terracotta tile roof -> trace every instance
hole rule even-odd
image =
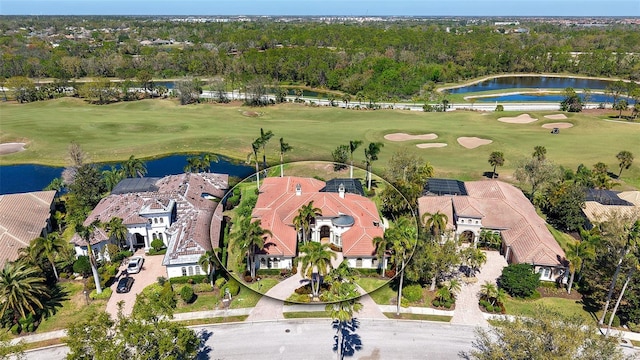
[[[640,191],[625,191],[617,194],[619,198],[633,204],[633,206],[617,205],[604,205],[595,201],[585,201],[585,207],[583,208],[583,212],[590,222],[598,222],[603,221],[612,214],[618,214],[622,216],[632,216],[630,217],[640,218]]]
[[[92,237],[90,240],[91,245],[94,245],[106,240],[110,239],[109,238],[106,232],[101,228],[96,228]],[[77,234],[74,234],[70,241],[73,244],[79,246],[86,246],[86,241],[83,239],[76,233]]]
[[[260,189],[260,194],[251,217],[260,219],[262,227],[271,231],[273,235],[269,241],[274,243],[265,249],[265,253],[284,256],[296,256],[296,232],[292,222],[300,208],[313,200],[313,206],[322,209],[322,217],[336,217],[342,214],[351,215],[355,221],[354,225],[342,235],[343,249],[343,255],[348,257],[361,256],[370,256],[374,254],[375,248],[371,240],[375,237],[384,235],[382,228],[373,224],[380,224],[380,218],[374,203],[366,198],[358,195],[346,193],[344,198],[340,198],[339,194],[319,191],[325,187],[324,182],[311,178],[289,177],[276,177],[265,179]],[[296,195],[296,184],[301,184],[301,195]]]
[[[5,262],[12,261],[17,259],[19,249],[27,246],[34,239],[42,235],[43,230],[47,228],[52,204],[57,191],[40,191],[27,193],[0,195],[0,267],[3,267]]]
[[[419,199],[419,210],[421,215],[425,212],[430,212],[440,204],[445,205],[432,198],[441,198],[450,199],[456,213],[460,210],[464,215],[477,217],[481,217],[483,228],[500,230],[504,241],[507,246],[511,246],[514,261],[532,263],[543,265],[557,266],[561,264],[558,258],[563,258],[565,254],[549,231],[544,220],[538,216],[533,206],[520,190],[509,184],[495,180],[464,182],[469,196],[427,196]]]
[[[455,230],[454,219],[452,201],[452,197],[448,196],[423,196],[418,199],[419,210],[420,214],[420,222],[423,214],[428,213],[433,214],[439,212],[447,216],[446,230]]]

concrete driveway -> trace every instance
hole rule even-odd
[[[135,279],[131,289],[128,293],[121,294],[116,292],[117,283],[122,273],[126,268],[127,262],[120,266],[117,280],[111,286],[113,293],[107,304],[106,311],[115,319],[118,309],[117,302],[124,301],[123,313],[127,316],[131,314],[136,299],[136,295],[140,293],[146,287],[156,282],[158,277],[166,277],[166,271],[162,263],[164,255],[159,255],[151,256],[145,255],[143,250],[138,250],[133,256],[142,256],[145,260],[141,271],[136,274],[130,274],[129,276]]]

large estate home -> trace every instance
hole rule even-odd
[[[20,249],[27,247],[33,239],[42,236],[46,236],[51,230],[50,218],[53,207],[56,190],[44,191],[14,194],[0,195],[0,268],[3,268],[5,264],[18,259]]]
[[[356,268],[379,268],[373,238],[384,235],[384,227],[375,204],[364,196],[364,192],[359,181],[352,179],[334,179],[326,182],[311,178],[293,177],[274,177],[265,179],[261,186],[256,205],[252,213],[252,217],[261,221],[262,228],[270,231],[273,235],[267,239],[265,248],[256,257],[260,268],[291,268],[293,258],[297,256],[297,246],[300,235],[296,230],[294,220],[300,208],[312,202],[313,207],[321,210],[321,216],[316,216],[311,225],[311,241],[332,244],[332,248],[341,252],[343,258],[348,261],[349,266]]]
[[[591,228],[592,224],[604,221],[613,216],[619,216],[629,218],[630,221],[640,219],[640,191],[633,191],[615,192],[610,190],[598,189],[589,189],[586,194],[585,205],[583,212],[587,219],[587,228]]]
[[[161,178],[136,178],[123,180],[115,187],[110,195],[101,200],[85,221],[85,227],[97,220],[105,223],[116,217],[122,218],[128,232],[127,240],[118,246],[134,249],[142,248],[148,252],[154,239],[161,239],[167,248],[163,261],[168,277],[195,275],[205,273],[197,263],[203,253],[218,246],[222,216],[222,207],[218,207],[216,199],[222,198],[228,186],[228,175],[207,173],[188,173],[176,175],[171,175]],[[116,242],[107,235],[103,229],[97,228],[91,240],[92,249],[99,258],[105,255],[105,245]],[[86,242],[76,234],[71,241],[75,246],[77,255],[87,255]]]
[[[426,213],[432,214],[438,212],[445,214],[448,220],[446,227],[457,239],[466,239],[476,244],[483,229],[500,233],[502,240],[501,252],[509,263],[528,263],[533,265],[535,269],[541,276],[541,280],[552,281],[564,276],[566,269],[564,262],[565,254],[546,226],[546,222],[538,216],[534,207],[519,189],[509,184],[495,180],[464,182],[445,179],[430,179],[426,185],[424,195],[418,200],[420,216]]]

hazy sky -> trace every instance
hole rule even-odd
[[[244,0],[62,0],[0,0],[0,15],[373,15],[440,16],[446,15],[459,16],[631,16],[640,17],[640,0],[407,0]]]

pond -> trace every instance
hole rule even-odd
[[[0,166],[0,194],[6,194],[26,192],[39,191],[46,187],[55,178],[60,177],[64,168],[29,164],[22,165],[12,165]],[[178,174],[184,172],[184,168],[187,163],[186,159],[191,155],[172,155],[164,157],[145,161],[148,172],[146,176],[151,177],[161,177],[173,174]],[[256,171],[252,167],[242,164],[235,163],[221,156],[219,162],[211,162],[211,172],[224,173],[243,179]],[[112,164],[101,164],[101,170],[108,169]]]
[[[564,100],[564,96],[561,94],[511,94],[509,95],[502,95],[486,97],[477,97],[475,101],[482,102],[554,102],[560,102]],[[590,103],[606,103],[611,104],[614,97],[603,94],[591,94],[589,100]],[[635,103],[633,100],[625,97],[620,97],[627,100],[630,105]],[[584,95],[580,95],[580,96],[584,102]]]
[[[612,81],[593,79],[588,79],[564,77],[534,76],[509,76],[507,77],[500,77],[488,79],[477,83],[466,86],[456,88],[448,89],[448,92],[452,94],[459,93],[464,93],[497,90],[508,90],[516,88],[520,88],[563,89],[569,87],[576,89],[582,89],[586,88],[603,90],[612,83]]]

